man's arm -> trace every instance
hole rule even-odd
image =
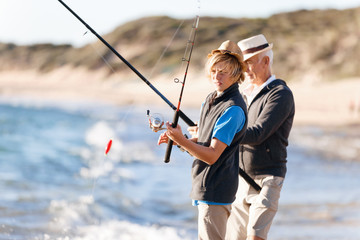
[[[292,93],[287,89],[278,90],[271,94],[267,100],[265,107],[263,108],[254,125],[248,127],[246,131],[245,135],[240,144],[259,145],[264,141],[276,131],[279,129],[279,128],[292,112],[294,107],[294,101]]]

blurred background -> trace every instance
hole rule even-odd
[[[68,11],[57,0],[0,0],[0,239],[197,239],[197,209],[191,206],[189,195],[191,187],[190,171],[193,158],[174,148],[170,164],[163,163],[164,147],[156,144],[159,134],[149,130],[146,110],[163,115],[165,121],[172,119],[173,110],[160,98]],[[197,122],[200,105],[211,89],[203,71],[207,53],[228,39],[235,41],[262,33],[274,44],[274,62],[273,71],[277,77],[286,80],[295,95],[296,114],[288,151],[288,171],[280,202],[280,208],[270,232],[269,239],[340,239],[360,238],[360,193],[358,173],[360,169],[360,71],[358,67],[360,28],[360,1],[279,1],[271,4],[267,1],[242,2],[229,0],[221,1],[152,1],[64,1],[175,105],[178,99],[181,85],[174,83],[173,78],[183,79],[184,67],[182,61],[194,16],[201,15],[181,109],[193,120]],[[113,145],[108,155],[103,154],[109,139],[113,139]]]

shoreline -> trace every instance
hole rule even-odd
[[[119,76],[104,77],[101,73],[93,74],[86,71],[74,73],[66,68],[49,74],[39,74],[31,71],[27,72],[9,72],[5,74],[0,72],[0,103],[12,103],[16,105],[33,105],[37,107],[53,106],[77,109],[82,106],[102,107],[108,105],[117,107],[128,106],[143,107],[147,109],[168,109],[171,114],[167,104],[148,86],[140,80],[134,78],[124,81],[119,81]],[[360,85],[360,78],[358,79],[347,79],[336,82],[324,83],[319,82],[315,83],[290,82],[288,84],[294,94],[296,110],[292,133],[290,137],[293,144],[296,143],[305,149],[312,149],[326,159],[342,159],[348,161],[359,161],[360,147],[358,140],[360,136],[360,108],[357,112],[351,111],[351,100],[356,99]],[[194,113],[198,111],[204,99],[212,89],[212,85],[205,80],[192,81],[189,79],[201,79],[202,75],[189,75],[185,88],[181,108],[185,114]],[[174,83],[164,77],[151,81],[154,86],[167,97],[170,102],[176,106],[181,86]],[[123,76],[125,80],[129,76]]]
[[[90,72],[84,69],[75,70],[65,67],[45,74],[41,74],[31,70],[27,71],[12,71],[0,72],[0,97],[4,99],[11,98],[35,99],[39,101],[58,101],[95,102],[112,104],[120,106],[129,104],[136,105],[150,104],[156,106],[167,105],[164,101],[145,83],[135,75],[114,74],[108,77],[106,72]],[[360,78],[353,78],[340,80],[335,82],[289,82],[288,84],[294,95],[296,107],[294,125],[301,126],[307,125],[328,128],[360,127]],[[182,108],[200,108],[202,102],[212,89],[211,84],[206,80],[204,75],[198,73],[189,75],[186,84],[181,104]],[[156,79],[150,80],[152,85],[169,100],[172,104],[177,105],[181,86],[175,83],[167,77],[163,76]]]

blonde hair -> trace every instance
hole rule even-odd
[[[210,78],[211,75],[211,71],[214,65],[220,62],[224,62],[226,65],[225,71],[226,69],[229,73],[234,82],[241,83],[243,82],[245,78],[244,73],[246,70],[246,66],[244,62],[240,62],[236,56],[227,53],[223,54],[223,53],[218,52],[209,56],[205,66],[205,70],[208,78]]]

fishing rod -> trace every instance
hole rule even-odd
[[[106,41],[93,29],[83,20],[69,7],[61,0],[57,0],[70,12],[89,30],[120,59],[136,74],[157,94],[174,110],[176,111],[175,113],[174,120],[177,119],[177,121],[172,121],[177,123],[179,116],[184,120],[184,122],[190,126],[196,126],[196,124],[189,118],[179,109],[174,105],[162,94],[135,68],[124,58]],[[239,174],[252,186],[257,190],[262,190],[243,170],[239,168]],[[168,150],[166,151],[165,162],[169,162],[170,154],[171,154],[172,144],[168,144]],[[184,79],[185,81],[186,76],[185,74]]]
[[[178,110],[176,106],[169,101],[166,97],[151,84],[145,77],[122,56],[106,41],[93,29],[81,18],[68,6],[61,0],[57,0],[71,13],[89,30],[105,45],[123,62],[142,80],[159,96],[174,110],[178,112],[179,116],[183,119],[186,124],[190,126],[196,126],[196,124],[180,110]]]
[[[175,128],[177,127],[178,121],[180,114],[180,107],[185,84],[191,57],[195,41],[196,33],[198,27],[199,21],[199,16],[196,16],[196,17],[193,24],[191,33],[187,45],[184,57],[183,56],[183,61],[186,61],[187,63],[183,80],[181,83],[182,85],[178,103],[177,108],[175,112],[172,124],[172,127]],[[165,159],[164,162],[167,163],[170,161],[170,157],[172,149],[173,141],[174,140],[169,139],[165,155]],[[190,43],[190,49],[188,58],[186,55],[187,53],[187,48]],[[180,82],[176,77],[175,82]]]

